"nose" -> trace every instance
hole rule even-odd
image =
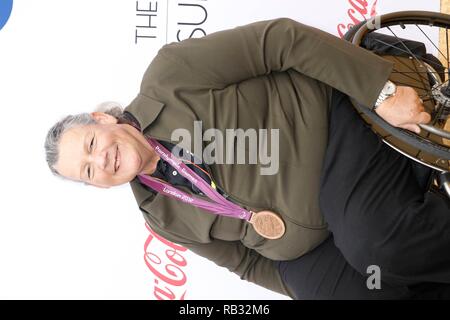
[[[103,150],[101,151],[95,152],[91,155],[90,156],[90,161],[99,169],[104,170],[102,171],[106,170],[106,169],[108,165],[108,154],[107,150]]]

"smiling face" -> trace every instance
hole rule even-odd
[[[151,174],[155,171],[159,156],[149,144],[141,133],[128,124],[118,124],[116,118],[104,113],[94,112],[92,116],[97,122],[96,124],[77,126],[67,130],[61,137],[59,144],[59,153],[58,160],[54,167],[63,176],[73,180],[82,181],[98,187],[108,187],[120,185],[131,181],[139,174]]]

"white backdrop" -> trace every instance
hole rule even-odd
[[[161,292],[173,292],[173,298],[178,299],[185,293],[184,299],[282,299],[286,298],[240,279],[232,273],[188,252],[181,253],[188,264],[171,276],[164,268],[170,262],[163,252],[169,248],[157,239],[152,239],[128,185],[105,190],[65,181],[52,176],[46,165],[43,147],[45,136],[51,125],[66,114],[90,111],[100,102],[114,100],[126,105],[135,97],[144,71],[160,47],[165,43],[203,35],[256,21],[280,17],[289,17],[338,35],[338,25],[352,23],[349,13],[361,20],[361,15],[351,8],[367,2],[369,12],[375,3],[378,13],[411,9],[439,10],[439,0],[412,0],[408,1],[386,0],[221,0],[145,0],[40,0],[15,0],[10,20],[0,31],[0,103],[4,120],[0,127],[1,141],[0,262],[0,299],[144,299],[169,298]],[[167,283],[163,275],[176,279],[179,283]],[[143,259],[146,239],[151,240],[147,248],[147,259]],[[144,261],[148,261],[155,270],[151,270]],[[152,28],[138,27],[150,23]]]

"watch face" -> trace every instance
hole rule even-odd
[[[388,95],[393,95],[395,93],[396,89],[396,85],[394,83],[390,82],[388,82],[385,87],[384,93]]]

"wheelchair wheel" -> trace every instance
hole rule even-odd
[[[432,121],[426,125],[420,125],[422,129],[421,134],[416,134],[410,131],[394,127],[390,125],[369,108],[353,101],[355,106],[363,118],[383,140],[387,144],[408,157],[433,169],[443,172],[450,172],[450,87],[449,83],[450,67],[449,41],[450,15],[432,12],[420,11],[406,11],[390,13],[373,18],[354,27],[345,35],[344,39],[371,51],[394,63],[394,69],[390,80],[398,84],[415,88],[424,103],[424,108],[432,115]]]

